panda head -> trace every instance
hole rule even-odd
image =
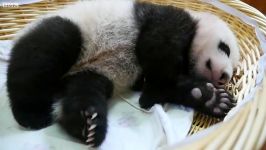
[[[233,33],[227,25],[227,24],[217,17],[211,14],[207,13],[193,12],[188,12],[193,15],[191,16],[198,21],[196,34],[192,43],[191,52],[192,57],[193,61],[193,69],[196,74],[211,81],[218,86],[223,85],[228,82],[231,78],[233,74],[233,70],[238,64],[240,55],[239,50],[236,39]]]

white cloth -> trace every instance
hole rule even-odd
[[[156,105],[148,112],[141,111],[130,105],[119,96],[112,99],[109,104],[108,129],[106,139],[99,149],[102,150],[156,150],[179,141],[185,138],[191,126],[193,118],[193,110],[180,106],[172,105],[168,105],[163,109],[161,105]],[[10,46],[10,42],[0,42],[0,69],[1,67],[0,73],[0,149],[7,150],[74,150],[84,150],[88,149],[86,145],[81,144],[71,138],[56,124],[44,129],[36,131],[30,131],[20,128],[13,118],[8,102],[7,92],[5,87],[3,84],[6,80],[6,72],[7,60],[9,55],[8,50]],[[139,93],[129,92],[125,94],[121,96],[128,100],[132,104],[138,107],[138,103]]]
[[[7,62],[10,54],[8,53],[10,53],[10,49],[12,44],[11,41],[7,40],[4,41],[0,41],[0,89],[2,92],[2,89],[5,83],[6,79],[6,78]],[[1,104],[1,100],[0,102]]]

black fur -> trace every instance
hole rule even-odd
[[[94,131],[95,135],[93,136],[94,140],[92,141],[94,146],[101,144],[104,139],[106,134],[107,124],[107,100],[111,97],[113,90],[113,85],[111,81],[105,77],[91,71],[87,71],[85,72],[81,72],[71,76],[67,76],[64,80],[64,90],[63,97],[59,99],[61,99],[63,108],[63,112],[62,116],[59,121],[59,122],[65,130],[67,132],[71,135],[85,142],[88,138],[87,137],[88,134],[82,136],[82,131],[86,126],[86,118],[79,113],[87,110],[90,114],[96,113],[99,115],[94,119],[92,124],[96,124],[97,126]]]
[[[78,58],[82,43],[81,33],[77,26],[68,20],[58,17],[52,17],[44,20],[29,32],[28,32],[16,42],[13,48],[7,74],[7,86],[13,114],[19,124],[25,127],[33,129],[37,129],[48,126],[52,122],[51,111],[51,105],[53,101],[53,97],[60,85],[60,79],[70,68]]]
[[[134,84],[131,88],[131,90],[139,92],[143,90],[144,83],[145,81],[144,74],[141,73],[136,80]]]
[[[140,29],[140,33],[137,39],[136,46],[136,55],[140,65],[142,67],[145,80],[144,88],[143,93],[140,99],[140,103],[144,108],[147,105],[143,103],[151,101],[149,107],[154,104],[155,97],[161,95],[162,97],[158,99],[164,99],[165,94],[170,88],[174,88],[176,83],[179,81],[178,78],[180,76],[185,76],[189,74],[190,58],[189,56],[191,43],[196,32],[197,24],[185,11],[171,6],[163,6],[155,5],[144,3],[136,3],[135,8],[135,16],[138,23]]]

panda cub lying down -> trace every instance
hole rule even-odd
[[[132,87],[139,88],[142,92],[139,102],[141,107],[148,109],[156,103],[161,104],[168,103],[181,104],[195,109],[209,115],[222,118],[235,104],[232,96],[221,86],[230,80],[239,58],[239,51],[236,40],[232,32],[224,22],[215,16],[207,13],[194,12],[176,8],[171,6],[161,6],[153,4],[122,0],[115,1],[88,1],[80,2],[40,18],[29,25],[18,34],[15,40],[8,69],[8,78],[7,85],[13,114],[16,120],[21,126],[32,129],[39,129],[47,126],[56,120],[67,133],[93,147],[99,146],[104,140],[107,130],[107,101],[116,93],[120,93]]]

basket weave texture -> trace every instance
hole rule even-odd
[[[184,145],[178,148],[180,149],[221,149],[219,148],[229,149],[233,148],[240,149],[258,149],[266,139],[266,101],[262,98],[266,98],[266,81],[264,81],[264,88],[257,93],[253,101],[250,101],[237,115],[227,122],[223,123],[217,128],[199,140],[193,142],[188,145]],[[171,5],[182,8],[186,8],[198,11],[207,11],[219,16],[222,19],[228,24],[237,37],[241,53],[241,65],[239,65],[235,71],[232,81],[227,85],[227,89],[235,96],[238,102],[242,101],[256,85],[256,78],[258,74],[258,61],[263,54],[263,50],[261,48],[253,27],[246,24],[239,19],[211,5],[198,0],[149,0],[149,2],[164,5]],[[46,0],[38,3],[25,5],[17,7],[5,7],[0,8],[0,40],[7,40],[12,39],[17,31],[22,28],[28,23],[34,20],[37,16],[53,11],[62,7],[67,4],[75,3],[75,0]],[[266,17],[254,8],[240,1],[234,0],[222,0],[220,1],[242,12],[257,22],[261,31],[266,35]],[[217,119],[198,113],[194,117],[193,124],[189,133],[191,135],[218,122]]]

